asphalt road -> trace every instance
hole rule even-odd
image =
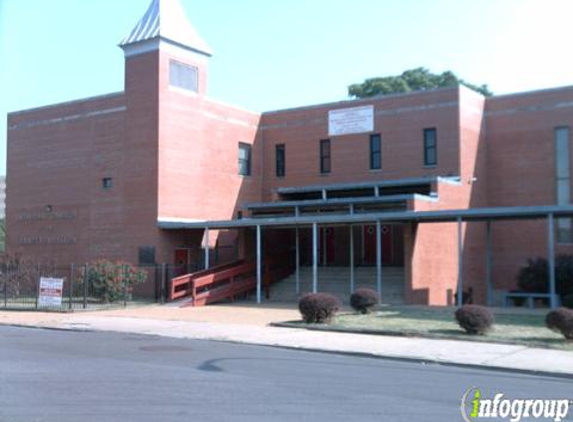
[[[478,386],[491,397],[497,391],[513,397],[573,398],[572,379],[566,379],[398,361],[213,342],[110,333],[73,332],[8,327],[0,327],[0,422],[52,421],[56,422],[163,421],[373,421],[434,421],[445,422],[462,420],[459,409],[461,396],[468,388]]]

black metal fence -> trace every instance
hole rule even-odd
[[[102,268],[102,263],[82,264],[72,264],[63,266],[39,264],[0,265],[0,309],[31,310],[51,310],[64,311],[110,309],[146,303],[162,303],[166,301],[172,278],[201,269],[201,261],[187,265],[162,264],[141,266],[131,266],[124,264],[115,264]],[[61,290],[52,291],[44,288],[47,284],[41,284],[41,279],[54,279],[63,281]],[[45,300],[48,296],[52,300]]]

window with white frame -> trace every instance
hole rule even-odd
[[[198,92],[198,68],[187,64],[172,60],[170,62],[169,85],[183,89],[194,92]]]

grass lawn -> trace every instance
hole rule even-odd
[[[566,341],[564,337],[547,329],[544,323],[546,312],[525,312],[521,311],[509,312],[505,310],[494,311],[495,317],[495,324],[493,328],[488,334],[480,336],[466,334],[454,320],[454,308],[388,307],[367,315],[361,315],[349,312],[340,313],[333,320],[331,324],[306,324],[301,321],[285,323],[284,325],[292,327],[327,330],[357,332],[372,334],[411,336],[491,342],[567,350],[573,351],[573,341]]]

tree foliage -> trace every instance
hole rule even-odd
[[[33,292],[37,289],[36,266],[31,261],[27,259],[20,253],[2,253],[0,256],[0,288],[5,289],[5,294],[11,298],[15,298],[23,294],[29,294]]]
[[[81,284],[87,281],[88,285],[92,286],[95,296],[101,298],[104,303],[112,303],[131,296],[133,289],[136,284],[144,283],[147,276],[145,271],[137,268],[126,262],[116,261],[99,260],[89,264],[86,272],[87,280],[84,280],[83,274],[79,280]]]
[[[348,89],[349,96],[356,98],[366,98],[375,96],[418,91],[422,91],[446,87],[453,87],[461,84],[487,97],[492,96],[492,93],[485,84],[478,86],[467,82],[459,78],[452,71],[446,71],[440,74],[435,74],[423,67],[416,68],[404,71],[401,75],[394,76],[378,77],[367,79],[362,83],[350,85]]]
[[[548,293],[549,289],[549,265],[547,259],[541,257],[534,259],[528,259],[526,265],[520,269],[517,275],[517,287],[524,292],[537,293]],[[555,276],[556,292],[563,298],[573,295],[573,255],[561,254],[555,258]]]

